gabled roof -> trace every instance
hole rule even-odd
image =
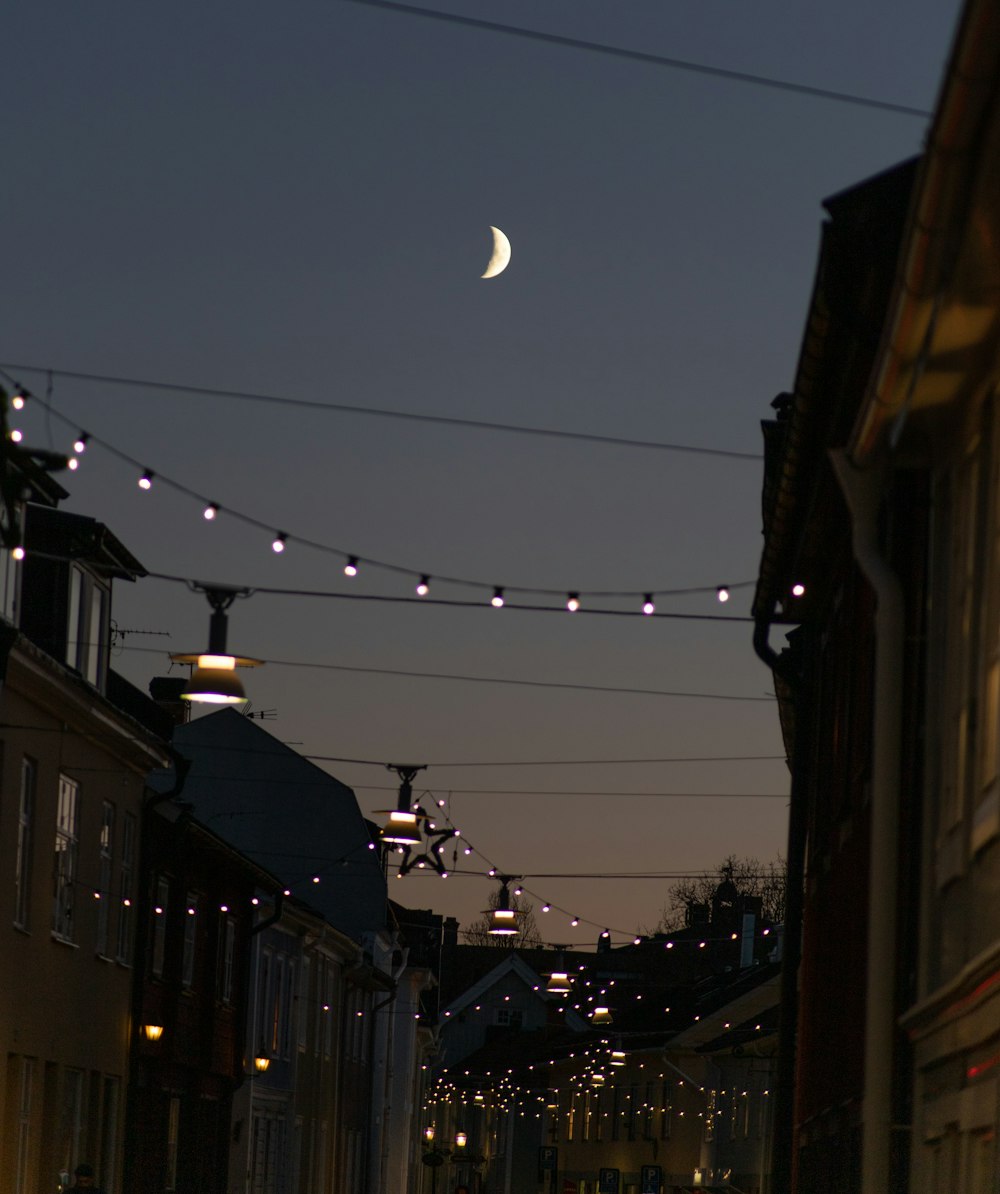
[[[447,1013],[455,1015],[481,1000],[484,995],[507,975],[512,974],[518,978],[544,1002],[549,1002],[554,998],[546,993],[544,980],[515,953],[508,953],[501,962],[442,1009],[442,1014]]]
[[[383,930],[386,922],[386,884],[379,857],[352,790],[262,728],[259,723],[228,708],[196,719],[174,730],[174,749],[193,762],[181,798],[192,803],[198,819],[287,884],[294,895],[307,898],[333,926],[358,941],[367,933]],[[162,789],[173,778],[153,775],[150,785]]]

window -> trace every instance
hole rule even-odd
[[[67,632],[67,642],[66,661],[69,666],[78,667],[79,646],[81,639],[81,598],[83,586],[83,573],[81,569],[75,566],[70,570],[70,585]]]
[[[661,1102],[660,1139],[665,1141],[670,1139],[671,1131],[671,1086],[668,1081],[664,1081],[662,1085],[661,1096]]]
[[[621,1088],[616,1085],[613,1089],[612,1095],[611,1118],[611,1140],[616,1141],[620,1140],[621,1122],[623,1115]]]
[[[177,1163],[180,1111],[180,1098],[175,1096],[169,1099],[166,1147],[166,1160],[164,1180],[164,1186],[167,1191],[176,1191],[177,1179]]]
[[[111,899],[115,806],[106,800],[102,805],[102,815],[99,844],[97,906],[96,952],[103,957],[108,954],[108,943]]]
[[[161,876],[157,878],[155,889],[155,900],[152,912],[152,922],[151,973],[153,977],[161,978],[164,972],[166,948],[167,920],[169,913],[169,884],[167,879]]]
[[[636,1137],[636,1129],[639,1097],[638,1092],[638,1084],[632,1083],[629,1088],[627,1096],[628,1104],[626,1121],[627,1125],[627,1140],[634,1141]]]
[[[103,1101],[101,1123],[100,1169],[102,1179],[102,1186],[108,1193],[112,1194],[112,1181],[117,1153],[120,1082],[117,1077],[105,1076],[103,1080]]]
[[[284,1015],[281,1040],[281,1056],[287,1059],[291,1056],[295,1000],[295,966],[293,961],[289,959],[287,964],[286,993],[284,1003]]]
[[[79,804],[79,790],[76,782],[60,774],[55,839],[53,878],[53,907],[52,930],[57,937],[71,942],[74,937],[75,886],[77,871]]]
[[[642,1134],[644,1140],[653,1140],[653,1120],[655,1097],[655,1082],[647,1081],[645,1091],[645,1099],[642,1110],[643,1129]]]
[[[233,917],[225,915],[222,924],[218,995],[221,1001],[228,1004],[232,1002],[234,983],[234,970],[236,931],[236,923]]]
[[[21,763],[19,807],[15,869],[15,905],[14,924],[25,929],[29,928],[30,906],[30,890],[32,867],[33,829],[37,779],[37,764],[31,758],[23,757]]]
[[[96,686],[102,686],[103,661],[107,651],[108,590],[78,566],[74,565],[70,569],[66,646],[66,663],[81,673],[87,681]]]
[[[101,661],[106,643],[105,625],[106,621],[107,595],[106,591],[95,584],[91,589],[90,602],[90,614],[87,639],[81,670],[85,678],[96,687],[99,682]]]
[[[496,1012],[496,1019],[495,1021],[498,1026],[503,1026],[520,1029],[523,1023],[523,1010],[514,1008],[499,1008]]]
[[[271,981],[272,955],[270,949],[261,949],[259,954],[256,1003],[254,1013],[254,1034],[253,1049],[269,1048],[270,1043],[269,1018],[269,997]]]
[[[310,975],[311,962],[309,958],[303,958],[300,973],[299,991],[297,1005],[298,1035],[297,1041],[299,1049],[304,1049],[307,1044],[308,1018]]]
[[[274,959],[273,971],[270,994],[270,1005],[267,1028],[268,1030],[266,1039],[272,1057],[278,1057],[281,1045],[282,1021],[284,1010],[285,983],[284,970],[284,957],[278,954]]]
[[[30,1169],[32,1108],[35,1071],[35,1060],[23,1058],[21,1064],[20,1098],[18,1108],[18,1134],[16,1167],[14,1177],[14,1194],[28,1194]]]
[[[21,569],[21,563],[15,560],[10,550],[0,553],[0,614],[9,622],[17,624],[17,609],[19,593]]]
[[[132,935],[134,896],[134,875],[136,828],[136,817],[132,814],[126,814],[123,820],[121,854],[119,874],[119,897],[121,902],[119,912],[116,956],[118,961],[126,964],[130,963]]]
[[[184,922],[182,962],[182,985],[186,988],[191,988],[194,983],[198,913],[198,893],[188,891],[187,895]]]
[[[83,1072],[79,1070],[67,1069],[64,1074],[62,1096],[62,1110],[60,1122],[60,1145],[59,1150],[60,1168],[71,1173],[82,1158],[81,1149],[83,1130]]]
[[[575,1140],[576,1117],[576,1093],[570,1095],[566,1121],[566,1139],[567,1143],[571,1143]]]

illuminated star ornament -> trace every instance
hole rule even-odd
[[[490,230],[493,236],[493,245],[492,254],[486,269],[481,278],[486,279],[492,278],[503,272],[509,264],[511,257],[511,245],[505,234],[498,227],[490,226]]]

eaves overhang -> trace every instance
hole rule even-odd
[[[911,205],[896,280],[877,358],[848,445],[849,456],[860,468],[905,442],[931,454],[937,438],[933,433],[940,413],[996,383],[998,334],[1000,326],[1000,7],[992,0],[968,0],[946,72]]]

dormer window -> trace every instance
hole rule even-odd
[[[26,554],[21,581],[20,631],[38,647],[73,670],[101,692],[105,691],[110,641],[111,587],[114,580],[135,580],[146,573],[140,564],[103,524],[86,517],[29,504],[26,509]]]

